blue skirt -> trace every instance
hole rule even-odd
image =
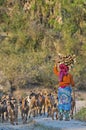
[[[68,86],[64,88],[59,87],[58,90],[58,109],[61,110],[66,110],[70,111],[71,109],[71,96],[72,88],[69,86]]]

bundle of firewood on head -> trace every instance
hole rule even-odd
[[[66,55],[58,54],[55,60],[58,65],[63,64],[64,64],[70,67],[71,69],[73,67],[76,61],[76,57],[73,53],[73,55]]]

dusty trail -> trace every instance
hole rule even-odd
[[[0,123],[0,130],[86,130],[86,122],[77,121],[73,120],[69,121],[63,121],[53,120],[50,118],[42,117],[38,117],[33,120],[29,120],[27,124],[22,124],[22,122],[19,122],[19,125],[14,125],[14,126],[9,123],[3,123],[5,124]]]
[[[52,128],[56,128],[55,129],[57,128],[57,130],[59,129],[60,130],[86,130],[86,122],[77,121],[73,120],[69,121],[63,121],[53,120],[50,118],[51,119],[47,118],[41,118],[43,119],[38,118],[40,119],[36,119],[36,123],[37,122],[42,125]]]

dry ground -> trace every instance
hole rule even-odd
[[[23,96],[29,95],[31,92],[42,93],[53,93],[51,94],[57,95],[56,91],[58,90],[54,90],[53,86],[52,88],[36,87],[33,87],[35,88],[24,89],[20,89],[15,91],[14,94],[17,99]],[[84,91],[77,91],[79,90],[75,91],[75,96],[76,100],[86,100],[86,92]]]

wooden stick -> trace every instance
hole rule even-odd
[[[76,97],[75,92],[75,88],[73,88],[73,93],[75,104],[75,115],[76,113],[76,99],[75,101]]]

